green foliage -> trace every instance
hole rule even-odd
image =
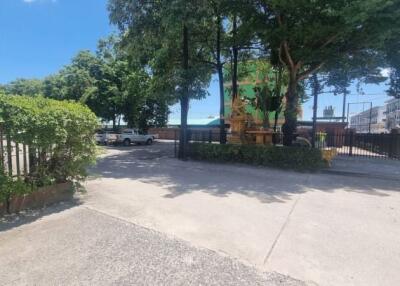
[[[79,180],[86,176],[86,167],[95,161],[96,155],[96,148],[94,134],[98,124],[96,116],[85,106],[79,103],[75,103],[70,101],[58,101],[41,97],[11,96],[0,95],[0,116],[4,121],[4,128],[11,135],[11,139],[16,142],[26,144],[29,148],[37,150],[39,154],[39,166],[34,173],[30,174],[37,185],[43,185],[55,182],[64,182],[68,180]]]
[[[194,159],[218,162],[232,162],[275,167],[288,169],[303,170],[316,170],[326,166],[326,162],[324,161],[320,150],[308,148],[294,147],[266,146],[249,145],[215,144],[208,144],[194,143],[190,145],[190,157]]]
[[[20,78],[13,81],[3,86],[4,92],[8,94],[21,95],[25,95],[34,96],[42,94],[43,90],[43,84],[41,80],[37,79],[24,79]]]
[[[390,68],[389,77],[389,88],[387,91],[388,95],[392,96],[396,98],[400,98],[400,28],[397,33],[388,38],[385,44],[386,57],[386,61],[388,62]]]
[[[203,51],[204,46],[203,35],[204,28],[203,21],[204,7],[205,0],[195,1],[178,0],[172,1],[166,0],[145,2],[137,0],[111,0],[109,3],[110,19],[113,24],[117,25],[123,37],[123,42],[132,61],[141,66],[151,74],[151,78],[157,82],[155,91],[159,94],[171,94],[176,101],[180,100],[181,110],[181,125],[179,155],[180,159],[185,157],[187,129],[187,122],[190,99],[199,99],[204,97],[208,94],[206,90],[211,79],[212,69],[205,61]],[[205,52],[206,58],[211,55]]]
[[[287,84],[287,75],[281,67],[272,65],[264,60],[259,60],[257,61],[248,61],[239,65],[239,80],[249,81],[254,85],[255,97],[253,98],[247,98],[255,108],[262,112],[264,121],[263,126],[267,128],[270,128],[269,116],[269,112],[277,112],[277,117],[282,107],[282,100],[284,96]]]
[[[33,190],[32,186],[25,182],[19,179],[15,180],[5,174],[4,169],[3,171],[0,167],[0,202],[5,202],[9,201],[12,196],[15,195],[22,195],[30,192]]]
[[[151,127],[165,126],[169,112],[168,105],[174,102],[170,93],[161,89],[162,85],[156,81],[144,67],[133,63],[129,63],[128,55],[122,47],[119,38],[113,35],[105,39],[101,39],[98,44],[98,48],[95,54],[89,51],[81,51],[72,59],[70,64],[66,66],[56,73],[47,77],[43,80],[29,79],[19,79],[0,87],[5,94],[12,95],[27,95],[31,96],[42,95],[49,98],[60,100],[74,100],[85,104],[100,118],[104,121],[112,121],[116,129],[119,119],[123,118],[129,127],[138,127],[145,130]]]
[[[172,1],[154,1],[150,2],[123,0],[111,0],[109,3],[110,19],[112,23],[117,25],[123,35],[124,44],[131,61],[143,66],[150,70],[153,79],[157,81],[155,92],[162,93],[170,93],[178,100],[185,96],[192,98],[201,98],[207,95],[206,89],[211,78],[211,68],[204,61],[203,49],[200,44],[204,43],[203,32],[204,25],[201,21],[205,9],[203,5],[206,1],[186,1],[182,0]],[[183,67],[184,53],[182,47],[184,26],[188,31],[188,67]]]
[[[285,123],[283,127],[285,144],[289,145],[296,128],[299,98],[297,90],[298,83],[304,80],[311,74],[322,70],[328,73],[332,71],[337,74],[338,67],[343,70],[347,78],[333,76],[331,85],[344,89],[349,80],[361,77],[368,79],[377,74],[379,69],[386,64],[381,60],[385,55],[384,43],[398,31],[400,24],[399,20],[400,6],[399,1],[375,0],[357,0],[353,1],[341,0],[307,0],[291,1],[271,0],[249,1],[251,8],[244,15],[244,21],[253,28],[255,34],[263,44],[287,69],[289,76],[289,83],[286,95]]]

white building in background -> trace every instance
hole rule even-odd
[[[389,131],[395,128],[400,128],[400,98],[398,99],[392,99],[386,102],[386,108],[385,112],[386,118],[386,123],[385,128]]]
[[[355,115],[350,118],[350,128],[355,129],[359,133],[387,133],[388,131],[386,128],[386,110],[387,110],[386,106],[379,106],[364,111]]]

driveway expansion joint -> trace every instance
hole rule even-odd
[[[299,196],[293,204],[286,218],[284,223],[281,228],[274,241],[266,256],[265,257],[263,262],[264,266],[267,264],[270,257],[277,243],[283,232],[287,226],[290,220],[290,218],[300,199],[300,197]]]

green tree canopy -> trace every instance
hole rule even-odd
[[[361,65],[354,59],[382,57],[384,44],[399,27],[400,2],[396,1],[376,0],[357,0],[353,1],[341,0],[304,0],[292,1],[270,0],[254,0],[246,18],[257,31],[257,36],[271,54],[275,53],[288,71],[289,77],[289,84],[286,96],[285,124],[283,130],[286,136],[285,144],[290,145],[296,126],[299,99],[296,89],[298,82],[303,81],[311,74],[324,68],[326,71],[330,71],[332,66],[337,67],[337,62],[344,62],[350,64],[351,69]],[[365,72],[375,73],[378,66],[370,66]],[[375,61],[383,66],[383,62]]]
[[[204,43],[199,37],[204,26],[202,22],[206,0],[191,1],[179,0],[169,1],[165,0],[145,2],[137,0],[111,0],[109,4],[110,20],[119,27],[127,52],[130,56],[131,61],[138,63],[148,70],[151,77],[155,82],[152,90],[160,94],[170,93],[176,99],[180,101],[181,109],[181,122],[180,157],[185,157],[187,119],[190,99],[203,97],[207,94],[206,90],[211,77],[211,68],[204,63],[203,55],[200,51],[204,48]]]
[[[388,94],[393,97],[400,98],[400,31],[396,31],[398,32],[392,34],[385,43],[386,59],[388,63],[389,69],[389,85]]]
[[[19,78],[3,86],[3,89],[6,94],[23,95],[34,96],[42,94],[43,88],[42,81],[38,79],[27,79]]]
[[[130,127],[139,127],[144,130],[154,126],[165,126],[168,118],[169,110],[168,105],[174,102],[171,96],[158,87],[162,86],[155,81],[149,72],[144,66],[139,65],[128,59],[128,55],[121,47],[120,39],[113,35],[99,41],[96,54],[89,51],[82,51],[72,58],[71,63],[63,67],[60,71],[41,80],[19,79],[0,87],[5,94],[24,95],[32,96],[41,94],[46,97],[61,100],[72,100],[84,103],[99,117],[105,121],[112,121],[115,128],[122,118]]]

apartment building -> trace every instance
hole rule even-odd
[[[355,130],[359,133],[387,133],[388,131],[386,127],[386,114],[387,106],[378,106],[364,111],[355,115],[350,118],[350,127]]]
[[[389,131],[395,128],[400,128],[400,98],[396,99],[392,99],[386,102],[386,108],[385,112],[386,118],[386,122],[385,126],[388,131]]]

